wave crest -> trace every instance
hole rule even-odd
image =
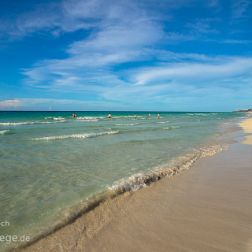
[[[2,122],[1,121],[0,126],[11,126],[26,125],[41,124],[50,124],[55,122],[45,121],[26,121],[24,122]]]
[[[3,135],[9,132],[9,130],[0,130],[0,135]]]
[[[193,153],[188,154],[179,157],[171,161],[170,161],[168,165],[154,168],[153,170],[147,173],[138,173],[131,176],[125,179],[122,179],[114,183],[109,189],[118,193],[122,193],[128,191],[135,191],[163,178],[164,177],[170,177],[175,175],[181,172],[181,171],[189,169],[198,159],[206,157],[215,155],[215,154],[224,150],[226,146],[215,145],[210,147],[204,148],[197,150]]]
[[[90,122],[97,122],[100,120],[96,117],[78,117],[75,119],[79,121]]]
[[[115,124],[115,126],[132,126],[139,125],[139,123],[123,123],[119,124]]]
[[[91,196],[69,209],[65,213],[62,219],[53,224],[53,225],[36,236],[35,236],[28,242],[23,244],[18,248],[25,248],[30,245],[34,243],[42,238],[47,236],[55,232],[61,228],[74,221],[81,216],[97,207],[99,204],[128,191],[135,191],[141,188],[145,187],[153,182],[157,181],[164,177],[170,177],[175,175],[179,173],[184,170],[189,169],[198,159],[203,158],[208,156],[212,156],[221,151],[227,148],[224,146],[216,145],[206,148],[202,148],[198,150],[193,153],[182,156],[171,161],[168,166],[162,167],[158,167],[152,171],[146,174],[140,173],[130,176],[129,178],[120,180],[110,187],[109,187],[104,191]]]
[[[68,135],[50,136],[35,138],[32,139],[35,140],[43,140],[47,141],[54,140],[62,140],[71,138],[76,139],[83,139],[96,137],[106,135],[116,134],[120,132],[118,131],[105,131],[107,132],[92,133],[74,134]]]

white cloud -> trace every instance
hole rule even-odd
[[[33,106],[47,108],[48,104],[58,107],[64,104],[74,104],[83,108],[106,107],[120,104],[121,108],[131,106],[131,101],[138,105],[154,102],[158,104],[164,102],[168,104],[183,99],[200,99],[208,93],[212,95],[216,92],[224,92],[231,97],[234,93],[235,80],[244,83],[244,89],[250,92],[251,78],[250,74],[252,65],[251,58],[226,57],[221,55],[213,56],[194,53],[177,53],[159,48],[167,48],[167,45],[181,41],[192,41],[217,32],[212,26],[220,19],[197,19],[192,23],[188,23],[185,28],[190,28],[186,33],[170,32],[168,23],[173,17],[169,16],[169,9],[178,8],[192,2],[184,0],[173,1],[169,0],[159,2],[150,0],[145,1],[79,0],[67,0],[56,4],[45,5],[45,13],[41,7],[31,12],[22,15],[10,26],[6,25],[0,27],[0,32],[4,29],[7,34],[21,37],[39,31],[46,31],[54,35],[83,29],[87,30],[85,39],[71,43],[65,51],[67,57],[59,59],[47,59],[37,62],[29,68],[23,70],[24,78],[24,84],[30,87],[44,89],[52,94],[59,93],[74,93],[84,97],[82,101],[44,99],[24,99],[19,101],[23,108],[28,107],[28,101]],[[240,5],[240,16],[245,13],[246,4]],[[210,1],[209,6],[216,7],[219,1]],[[237,43],[241,41],[227,40],[224,43]],[[92,97],[93,101],[88,103],[88,97]],[[207,87],[203,88],[205,83],[209,83]],[[157,8],[160,15],[156,15]],[[206,36],[209,42],[211,37]],[[163,26],[165,17],[165,30]],[[144,68],[143,65],[151,65]],[[178,95],[182,98],[174,98]],[[127,63],[127,67],[122,66]],[[95,100],[99,100],[96,105]]]
[[[103,109],[104,110],[110,110],[114,108],[116,104],[112,102],[106,101],[91,101],[93,102],[83,100],[69,99],[62,99],[40,98],[14,98],[16,99],[8,100],[4,100],[0,101],[0,110],[84,110],[95,110],[93,111],[101,110],[102,107]],[[120,109],[122,110],[126,108],[122,103],[118,107],[119,111]]]
[[[33,67],[23,70],[23,74],[26,76],[25,83],[38,87],[53,90],[60,88],[64,85],[65,91],[71,89],[74,91],[78,90],[87,91],[91,90],[96,91],[98,90],[103,92],[104,86],[109,85],[110,88],[116,85],[128,84],[110,69],[119,64],[146,60],[150,58],[148,48],[154,45],[162,39],[164,33],[161,25],[151,18],[147,18],[145,11],[138,9],[136,5],[128,6],[126,2],[122,1],[123,5],[116,4],[104,8],[101,13],[96,15],[106,17],[105,21],[99,25],[97,30],[93,31],[88,38],[73,43],[65,50],[68,55],[65,59],[54,59],[37,62]],[[77,16],[81,15],[78,10],[83,9],[83,6],[76,9],[67,7]],[[90,1],[89,8],[96,9],[98,1]],[[72,1],[68,3],[75,3]]]
[[[1,110],[8,109],[14,109],[20,107],[22,104],[22,100],[18,99],[12,99],[8,100],[0,100],[0,108]]]
[[[126,1],[120,0],[116,1],[110,0],[105,1],[101,0],[64,0],[59,2],[42,4],[38,5],[31,11],[20,14],[14,19],[0,19],[0,35],[4,36],[8,35],[14,37],[22,37],[37,32],[49,32],[53,35],[58,35],[62,33],[73,32],[79,30],[86,30],[92,28],[98,29],[103,29],[110,26],[111,24],[122,23],[126,26],[129,21],[139,20],[141,18],[146,18],[151,19],[154,17],[149,12],[147,15],[145,8],[141,8],[142,4],[141,1],[137,2],[133,0]],[[151,5],[156,6],[153,2]],[[181,1],[182,5],[185,1]],[[174,8],[171,5],[170,8]]]
[[[228,58],[225,60],[221,59],[219,62],[211,63],[196,63],[192,62],[188,63],[174,63],[163,66],[150,68],[145,68],[135,74],[135,79],[136,83],[142,85],[155,82],[164,81],[178,81],[187,82],[189,81],[194,82],[214,80],[221,80],[224,78],[229,78],[242,75],[250,74],[252,71],[252,58]]]

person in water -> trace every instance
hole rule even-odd
[[[158,112],[157,117],[157,119],[160,119],[160,114]]]
[[[107,118],[112,118],[112,115],[110,114],[108,114]]]
[[[72,118],[77,118],[77,114],[73,113],[72,116]]]

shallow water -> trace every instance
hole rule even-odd
[[[22,235],[33,235],[42,232],[52,225],[66,213],[69,208],[95,194],[103,191],[120,181],[138,173],[144,174],[157,167],[161,167],[177,157],[209,144],[210,140],[216,139],[245,114],[238,113],[160,113],[161,117],[157,118],[156,113],[142,112],[114,112],[111,119],[106,117],[107,112],[78,112],[78,118],[71,118],[71,112],[0,112],[0,220],[7,220],[11,225],[0,229],[2,233]]]

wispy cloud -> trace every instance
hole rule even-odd
[[[189,33],[191,33],[191,35],[198,35],[196,36],[207,34],[218,33],[218,31],[216,28],[212,28],[217,26],[213,24],[220,22],[220,19],[214,18],[199,18],[195,20],[193,21],[195,22],[191,22],[186,24],[186,28],[190,29],[189,30]]]
[[[244,17],[248,15],[247,11],[248,11],[249,6],[251,5],[251,1],[249,0],[233,0],[232,3],[232,17],[235,19],[239,19]]]
[[[22,106],[22,100],[18,99],[11,99],[9,100],[0,100],[0,110],[9,109],[15,109],[21,106]]]
[[[219,4],[219,0],[209,0],[208,2],[208,6],[211,7],[215,8],[218,7],[219,7],[220,3]]]
[[[0,110],[66,110],[66,106],[68,111],[69,110],[95,110],[93,111],[101,110],[102,107],[103,109],[104,110],[110,110],[114,108],[116,103],[110,102],[98,101],[94,101],[92,102],[74,99],[62,99],[42,98],[14,98],[16,99],[6,100],[1,100],[0,103]],[[121,110],[126,109],[122,103],[118,109]]]
[[[221,55],[219,51],[207,54],[207,50],[214,52],[214,48],[197,48],[196,42],[205,43],[214,42],[216,47],[232,45],[249,44],[249,39],[229,39],[221,35],[219,27],[223,19],[214,15],[205,18],[200,15],[184,16],[177,22],[179,18],[175,16],[183,6],[182,16],[188,11],[184,8],[191,7],[199,8],[196,0],[168,0],[162,1],[142,0],[136,1],[110,0],[106,1],[98,0],[66,0],[58,2],[41,5],[29,12],[18,15],[15,20],[0,20],[0,36],[8,36],[14,38],[23,38],[28,35],[36,35],[44,32],[53,36],[60,36],[82,30],[82,36],[75,36],[64,51],[64,56],[39,60],[29,67],[22,69],[23,78],[23,84],[26,88],[49,93],[70,97],[78,94],[78,100],[68,99],[15,99],[2,101],[2,108],[17,107],[21,108],[35,107],[48,109],[48,106],[60,108],[62,104],[88,109],[93,109],[101,107],[109,109],[114,106],[122,108],[134,108],[146,105],[158,107],[162,103],[171,106],[176,102],[182,106],[183,100],[189,103],[200,101],[207,95],[212,98],[216,92],[221,96],[228,96],[233,99],[235,93],[245,96],[251,92],[251,79],[252,60],[249,56],[245,57]],[[245,16],[249,5],[248,0],[237,0],[232,6],[232,18],[237,19]],[[220,8],[221,2],[217,0],[213,0],[205,2],[202,8],[209,10]],[[238,89],[236,84],[239,80],[245,86]],[[191,45],[195,49],[190,51],[185,42]],[[176,51],[176,47],[179,42],[182,46]]]
[[[22,37],[37,32],[48,32],[56,36],[62,33],[73,32],[79,30],[88,30],[92,28],[98,29],[102,29],[118,22],[127,25],[127,22],[141,19],[142,18],[146,18],[151,19],[155,17],[150,12],[147,14],[144,8],[141,8],[144,2],[140,1],[138,2],[130,0],[131,1],[121,1],[123,0],[116,1],[110,0],[106,1],[98,0],[65,0],[59,2],[42,4],[38,5],[34,10],[20,14],[14,19],[0,19],[0,35],[4,36],[8,35],[14,37]],[[170,4],[169,9],[180,6],[179,2],[177,5]],[[150,0],[149,5],[155,6]],[[187,1],[179,1],[183,3]],[[144,5],[148,5],[147,1]]]
[[[136,74],[135,78],[137,84],[145,85],[145,84],[162,81],[176,81],[195,82],[204,81],[204,82],[216,79],[220,81],[225,78],[231,78],[236,76],[245,75],[251,75],[250,72],[252,68],[252,58],[229,58],[224,60],[219,58],[216,63],[177,63],[169,64],[165,66],[150,68],[145,68],[141,71]]]
[[[96,16],[104,18],[103,22],[98,25],[96,30],[91,33],[88,38],[71,43],[66,51],[67,57],[63,59],[51,59],[38,62],[32,67],[28,69],[24,69],[22,73],[26,76],[25,83],[30,85],[42,88],[56,89],[64,87],[65,91],[70,89],[73,91],[80,90],[90,92],[104,91],[104,86],[114,87],[116,85],[126,85],[128,84],[113,71],[114,67],[124,63],[140,62],[144,62],[152,57],[149,52],[150,48],[164,38],[164,33],[162,25],[150,16],[149,16],[135,4],[131,5],[124,1],[116,3],[112,5],[106,4],[103,9],[99,5],[101,1],[78,2],[78,7],[68,5],[76,3],[76,1],[66,2],[64,7],[76,17],[88,15],[95,16],[91,13],[98,11]]]

